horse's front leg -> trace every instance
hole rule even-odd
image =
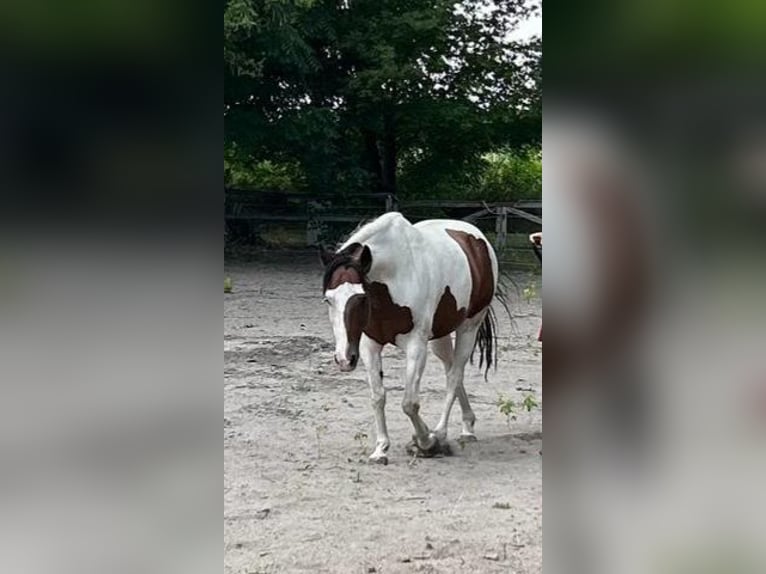
[[[365,366],[370,387],[371,401],[376,427],[376,446],[374,452],[369,458],[372,463],[388,464],[387,452],[390,445],[385,416],[386,393],[382,381],[383,375],[381,354],[383,346],[363,334],[360,341],[360,356]]]

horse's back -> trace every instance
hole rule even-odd
[[[440,219],[431,219],[418,222],[413,226],[426,235],[444,239],[444,233],[450,230],[468,233],[485,241],[491,247],[485,236],[477,227],[472,224],[462,220]]]
[[[486,253],[489,258],[495,287],[497,285],[498,273],[498,262],[492,245],[482,232],[476,226],[461,220],[439,219],[432,219],[419,222],[414,225],[423,235],[427,242],[433,245],[444,245],[447,251],[458,254],[462,252],[468,255],[465,251],[468,246],[461,238],[466,234],[480,240],[486,247]],[[434,255],[447,255],[440,249],[436,249]]]
[[[465,309],[466,317],[470,318],[479,313],[490,304],[497,288],[498,268],[496,256],[490,243],[479,229],[463,220],[424,220],[414,226],[420,233],[424,241],[423,257],[424,265],[430,269],[431,278],[440,296],[449,287],[451,296],[455,296],[457,307]]]

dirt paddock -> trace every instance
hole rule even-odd
[[[527,302],[520,292],[531,280],[525,275],[517,276],[518,291],[510,296],[513,324],[498,308],[500,364],[486,382],[477,366],[467,365],[465,386],[477,418],[477,442],[459,446],[454,440],[460,433],[460,409],[456,403],[450,422],[451,458],[413,459],[404,452],[413,430],[401,409],[403,353],[391,346],[384,351],[384,381],[388,390],[386,410],[391,441],[388,466],[369,465],[366,460],[374,444],[373,418],[363,368],[340,374],[332,360],[333,338],[325,307],[321,300],[321,271],[315,254],[260,257],[255,263],[227,265],[225,273],[232,278],[233,292],[224,296],[224,566],[227,573],[309,572],[313,573],[496,572],[539,573],[542,569],[542,411],[522,412],[510,422],[497,408],[500,394],[519,403],[529,394],[541,401],[541,350],[536,338],[541,312],[539,297]],[[444,397],[445,382],[440,362],[430,353],[421,386],[421,414],[431,427],[437,422]]]

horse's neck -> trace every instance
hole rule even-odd
[[[372,254],[373,262],[369,275],[371,280],[381,281],[386,282],[393,281],[403,276],[407,270],[411,267],[411,262],[412,256],[408,245],[401,237],[394,242],[388,241],[381,241],[378,237],[369,239],[367,244],[370,248]]]
[[[414,265],[412,243],[416,238],[417,230],[405,219],[399,213],[389,213],[361,229],[344,244],[359,243],[369,246],[373,261],[369,277],[373,281],[394,281],[412,272]]]

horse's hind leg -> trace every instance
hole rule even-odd
[[[447,392],[444,406],[440,420],[434,430],[435,436],[440,440],[446,439],[450,413],[456,397],[459,400],[462,412],[463,428],[461,438],[476,439],[473,431],[475,420],[475,416],[470,406],[463,384],[465,366],[471,355],[480,323],[464,325],[456,332],[454,349],[451,354],[451,361],[448,367],[446,362],[442,359],[445,365],[447,384]],[[434,351],[439,357],[439,353],[434,347]],[[439,350],[443,352],[444,348]]]
[[[453,347],[451,335],[446,335],[448,336],[433,340],[430,343],[431,348],[435,355],[439,358],[443,365],[445,370],[445,374],[448,373],[452,365],[453,357]]]
[[[476,418],[468,400],[467,394],[464,388],[463,381],[463,377],[462,374],[456,389],[456,393],[461,406],[462,416],[462,426],[461,439],[465,441],[476,441],[476,436],[474,432],[474,426]]]
[[[420,456],[432,456],[443,452],[442,446],[434,434],[429,432],[428,428],[419,413],[420,406],[419,397],[420,380],[425,366],[427,354],[427,342],[416,340],[407,345],[406,352],[405,387],[402,409],[412,422],[415,432],[412,450],[408,444],[408,450]]]
[[[447,380],[447,393],[445,405],[439,422],[432,432],[441,440],[446,439],[449,413],[454,403],[456,396],[454,393],[449,394],[449,374],[453,364],[454,352],[451,334],[447,336],[431,341],[430,345],[433,352],[442,362]]]

